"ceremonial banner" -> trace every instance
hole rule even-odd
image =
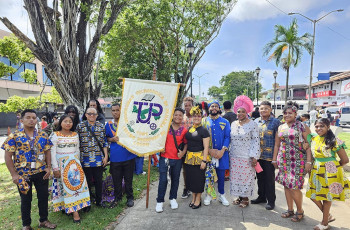
[[[126,148],[131,152],[140,156],[145,156],[164,151],[165,143],[167,135],[171,122],[177,99],[180,84],[156,81],[132,79],[123,79],[123,92],[122,97],[121,112],[117,128],[117,136],[120,138],[118,143]]]

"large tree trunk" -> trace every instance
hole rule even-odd
[[[25,35],[12,23],[6,18],[0,18],[7,28],[13,32],[20,40],[24,42],[37,58],[44,64],[47,75],[54,85],[66,105],[71,104],[75,105],[82,110],[87,102],[91,98],[98,98],[101,90],[101,82],[91,80],[95,59],[96,53],[101,36],[108,33],[120,12],[129,0],[124,1],[118,0],[107,1],[105,0],[98,1],[88,0],[74,1],[76,0],[62,0],[60,4],[57,0],[53,1],[53,9],[49,8],[47,4],[47,0],[24,0],[25,8],[27,10],[35,39],[35,43]],[[93,16],[97,16],[96,29],[95,33],[90,44],[86,45],[88,20]],[[98,12],[92,12],[96,14],[89,14],[97,4],[98,8]],[[108,5],[110,11],[109,16],[105,16]],[[58,4],[63,8],[58,12]],[[80,8],[84,4],[84,9]]]

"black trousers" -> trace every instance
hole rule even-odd
[[[128,200],[130,199],[134,199],[133,192],[132,181],[133,183],[133,174],[135,166],[135,158],[130,160],[122,162],[111,162],[110,165],[110,172],[112,176],[113,179],[114,189],[115,200],[118,201],[122,199],[122,181],[124,177],[125,187],[125,192]]]
[[[99,167],[83,167],[84,172],[87,180],[90,194],[91,194],[91,189],[94,185],[95,186],[96,202],[96,204],[100,204],[102,200],[102,185],[103,167],[101,166]]]
[[[44,222],[44,221],[48,220],[48,198],[49,194],[48,189],[49,180],[48,179],[44,180],[43,177],[46,173],[47,172],[40,172],[42,173],[35,174],[30,176],[30,181],[26,181],[30,187],[30,189],[27,194],[24,194],[20,192],[21,202],[21,207],[22,225],[25,226],[30,226],[31,224],[31,212],[32,192],[32,185],[34,184],[35,187],[37,192],[38,206],[39,210],[40,222]]]
[[[258,190],[258,194],[259,198],[264,199],[266,199],[269,204],[275,204],[276,197],[275,190],[275,169],[271,162],[272,161],[268,161],[259,159],[258,161],[260,164],[263,170],[262,172],[258,173],[257,174]]]

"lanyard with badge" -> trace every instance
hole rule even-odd
[[[28,139],[30,146],[30,155],[31,169],[35,169],[36,167],[36,153],[38,150],[37,146],[35,146],[35,141],[37,136],[37,132],[34,128],[33,137],[29,137],[26,132],[26,138]]]

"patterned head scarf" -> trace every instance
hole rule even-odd
[[[213,103],[217,104],[220,108],[220,104],[218,100],[215,100],[211,101],[208,105],[209,108],[212,104],[215,104]]]
[[[202,115],[202,112],[200,108],[198,107],[200,106],[196,106],[192,107],[190,111],[190,115],[192,116],[196,114],[198,114]]]
[[[244,95],[240,95],[242,96],[238,96],[234,101],[234,112],[237,113],[238,109],[242,108],[245,109],[246,113],[249,113],[253,111],[254,110],[254,106],[253,103],[250,98]]]

